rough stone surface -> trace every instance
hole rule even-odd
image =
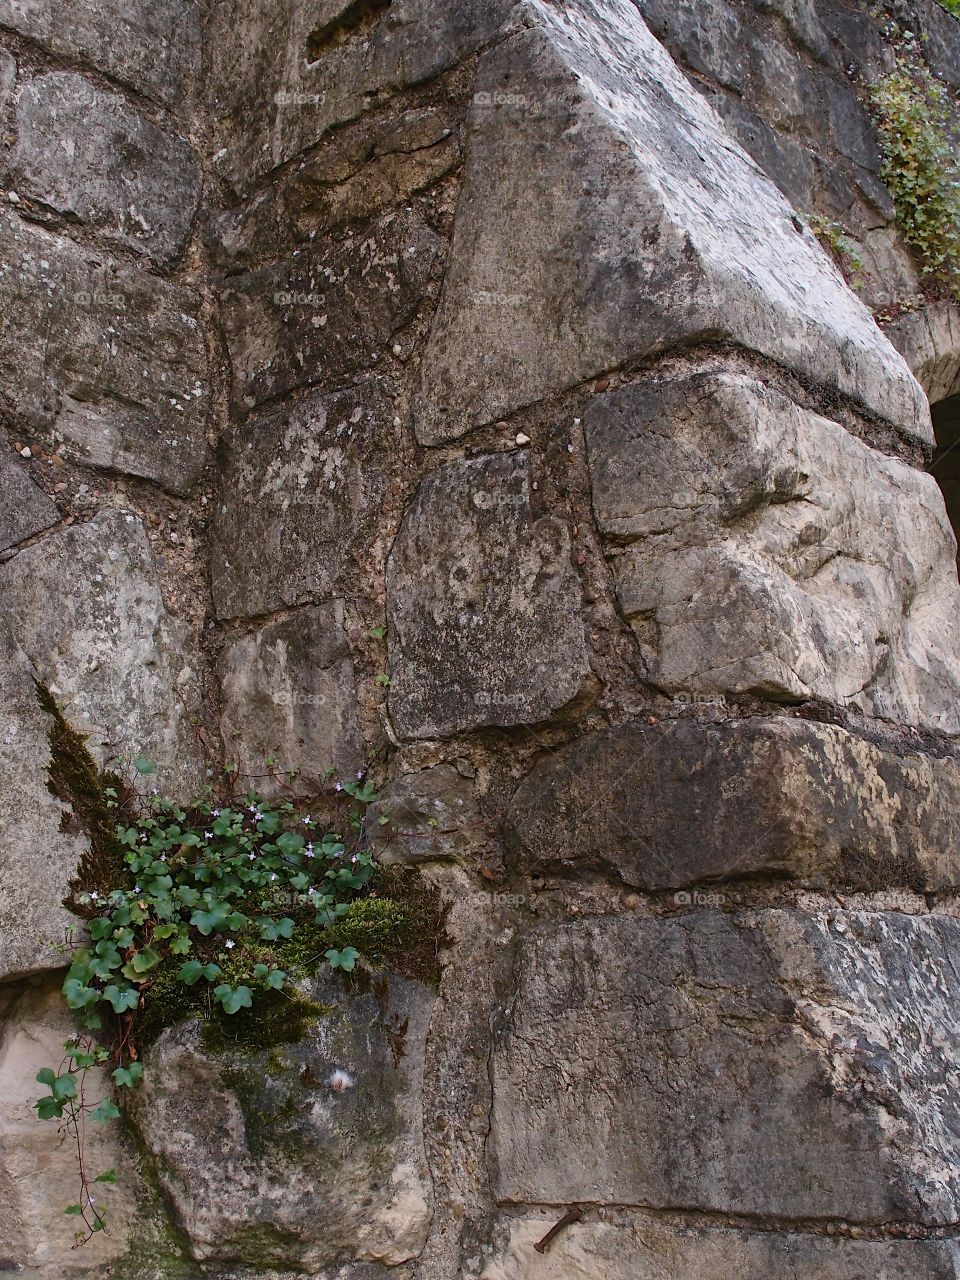
[[[45,1091],[34,1079],[39,1068],[58,1065],[63,1056],[63,1042],[74,1032],[73,1024],[59,993],[59,979],[34,986],[11,984],[0,987],[0,1094],[5,1102],[0,1113],[0,1200],[5,1208],[0,1223],[0,1270],[23,1278],[88,1277],[101,1274],[124,1253],[129,1224],[135,1213],[136,1174],[134,1164],[122,1144],[116,1126],[89,1125],[88,1156],[97,1173],[115,1167],[118,1180],[115,1186],[99,1188],[111,1218],[109,1233],[99,1233],[85,1247],[81,1257],[73,1248],[72,1219],[64,1217],[63,1208],[77,1200],[78,1182],[74,1165],[63,1158],[63,1148],[56,1122],[39,1122],[32,1103]],[[110,1089],[106,1073],[93,1070],[88,1078],[88,1098],[95,1102]]]
[[[23,195],[98,233],[102,240],[141,252],[162,263],[179,254],[186,243],[200,196],[201,177],[198,161],[188,144],[155,126],[118,95],[101,92],[80,75],[60,72],[30,80],[20,96],[17,113],[17,142],[11,154],[8,181]]]
[[[577,696],[590,673],[580,608],[580,587],[571,562],[569,528],[558,516],[539,516],[532,508],[528,460],[523,452],[510,452],[445,464],[423,481],[406,514],[388,563],[388,599],[391,715],[401,737],[438,738],[478,727],[531,724],[546,719]]]
[[[165,609],[152,553],[140,519],[131,513],[112,509],[84,524],[64,529],[23,550],[0,568],[0,594],[12,632],[74,729],[89,735],[88,746],[101,764],[140,754],[156,762],[161,783],[169,788],[196,785],[197,746],[187,719],[195,698],[195,674],[189,665],[180,629]]]
[[[66,811],[47,788],[50,753],[49,731],[53,721],[38,705],[34,672],[6,626],[0,622],[0,981],[59,963],[58,945],[63,943],[75,920],[61,903],[85,846],[83,838],[60,830]]]
[[[485,830],[476,797],[474,771],[463,761],[456,764],[442,764],[413,773],[400,775],[365,812],[367,841],[380,865],[413,864],[443,859],[469,861],[484,844]]]
[[[630,886],[659,889],[736,876],[775,875],[816,883],[848,883],[873,889],[890,883],[934,890],[960,885],[960,867],[950,834],[960,803],[960,760],[886,750],[835,726],[788,719],[760,717],[707,725],[691,719],[625,725],[587,736],[572,747],[548,755],[520,785],[506,814],[507,848],[523,872],[606,868]]]
[[[919,311],[908,312],[885,327],[888,336],[907,361],[932,404],[956,394],[960,393],[960,306],[949,301],[930,304]]]
[[[442,0],[397,0],[391,5],[304,4],[289,0],[231,0],[215,10],[211,42],[214,58],[210,105],[224,142],[216,159],[220,173],[240,191],[248,190],[257,178],[306,149],[333,126],[355,118],[397,90],[435,77],[492,39],[509,16],[520,8],[516,0],[464,0],[453,7]],[[241,42],[233,36],[239,28],[247,33]]]
[[[304,609],[283,620],[269,623],[253,633],[235,638],[227,644],[222,660],[223,734],[228,757],[239,764],[242,772],[256,777],[256,789],[265,795],[277,795],[280,785],[260,777],[267,769],[266,760],[273,759],[276,773],[298,772],[292,785],[301,793],[312,794],[329,784],[331,771],[344,778],[364,764],[364,749],[357,722],[353,666],[343,626],[343,602],[337,601],[315,608]]]
[[[561,11],[535,5],[539,27],[501,42],[483,60],[467,128],[465,173],[441,304],[424,358],[418,432],[423,443],[440,443],[638,356],[697,338],[726,339],[770,356],[856,398],[906,431],[930,439],[929,413],[920,389],[862,306],[778,192],[724,132],[716,114],[676,68],[628,0],[583,0]],[[504,298],[520,296],[523,305],[505,308]]]
[[[64,442],[64,454],[83,462],[151,479],[176,492],[188,492],[198,476],[205,455],[206,357],[197,297],[185,289],[84,250],[73,243],[24,224],[13,215],[0,215],[0,307],[7,322],[0,338],[0,407],[34,429],[52,429]]]
[[[558,1218],[556,1209],[541,1217],[504,1218],[495,1225],[492,1242],[469,1259],[464,1280],[592,1280],[600,1276],[607,1280],[851,1280],[955,1280],[960,1259],[955,1242],[879,1241],[844,1240],[803,1233],[749,1233],[724,1229],[674,1229],[649,1219],[625,1217],[618,1223],[590,1221],[567,1228],[542,1254],[534,1248]]]
[[[634,627],[655,683],[672,694],[749,692],[797,701],[815,695],[872,714],[955,732],[960,725],[960,595],[954,570],[954,537],[934,479],[869,447],[826,418],[801,410],[785,397],[749,377],[703,374],[671,383],[635,383],[593,400],[585,417],[595,514],[605,538],[621,606]]]
[[[200,68],[202,7],[193,0],[105,0],[96,4],[78,6],[71,0],[0,0],[0,27],[7,27],[60,55],[89,61],[94,67],[177,111],[188,111],[193,96],[194,82]]]
[[[340,393],[311,396],[277,415],[249,421],[235,432],[227,444],[212,539],[212,586],[219,617],[253,616],[332,595],[343,568],[358,556],[369,557],[375,519],[388,489],[388,454],[394,410],[383,382],[372,379]]]
[[[558,1205],[587,1202],[877,1223],[893,1219],[943,1224],[956,1221],[959,1195],[957,1041],[952,1011],[959,995],[956,964],[960,925],[949,918],[838,912],[831,918],[788,910],[737,913],[701,912],[671,920],[608,918],[543,928],[519,948],[516,989],[505,1009],[493,1059],[493,1119],[489,1144],[500,1200]]]
[[[276,266],[230,278],[222,303],[224,329],[233,368],[233,400],[237,411],[253,408],[260,402],[321,381],[339,380],[376,362],[378,350],[413,318],[422,296],[439,243],[438,236],[413,214],[389,214],[365,232],[315,243]]]
[[[57,523],[60,518],[56,503],[33,483],[26,471],[6,453],[0,453],[0,551],[3,551]]]
[[[195,1022],[165,1031],[147,1057],[144,1084],[137,1094],[135,1121],[148,1146],[160,1156],[162,1187],[196,1258],[308,1272],[349,1259],[398,1266],[421,1251],[431,1219],[432,1191],[423,1148],[421,1074],[432,992],[416,983],[393,979],[382,1005],[375,993],[347,996],[341,983],[332,978],[315,982],[310,996],[331,1008],[301,1041],[274,1049],[271,1069],[268,1051],[222,1051],[213,1056],[203,1051]]]

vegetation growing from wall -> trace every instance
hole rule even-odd
[[[76,1240],[79,1245],[106,1227],[106,1214],[97,1194],[117,1177],[113,1169],[95,1173],[85,1163],[84,1125],[119,1118],[118,1097],[142,1083],[141,1049],[164,1026],[187,1017],[201,1018],[213,1044],[244,1038],[255,1045],[301,1038],[309,1021],[327,1012],[302,990],[303,980],[321,966],[350,974],[363,956],[374,966],[392,959],[413,931],[419,934],[414,954],[421,953],[423,937],[437,937],[407,901],[371,895],[374,861],[362,844],[362,812],[377,794],[362,778],[333,787],[345,834],[330,830],[288,801],[270,804],[254,791],[218,806],[208,796],[186,806],[155,793],[145,799],[116,775],[100,776],[80,737],[71,731],[47,694],[40,695],[54,717],[51,787],[72,805],[82,805],[81,822],[92,843],[65,903],[87,921],[89,940],[73,951],[61,991],[79,1027],[58,1067],[46,1066],[35,1077],[49,1091],[35,1103],[39,1119],[60,1121],[76,1149],[80,1195],[64,1212],[79,1219]],[[88,1071],[111,1065],[114,1096],[91,1101]],[[154,772],[150,761],[132,762],[142,778]]]
[[[955,16],[960,18],[960,0],[938,0],[942,7]]]
[[[882,176],[893,197],[900,227],[907,243],[915,250],[925,275],[960,297],[960,166],[957,159],[958,134],[948,91],[922,62],[911,40],[901,42],[895,69],[879,81],[870,95],[880,134],[882,154]]]

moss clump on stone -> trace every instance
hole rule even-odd
[[[128,787],[118,775],[100,770],[87,748],[85,738],[69,725],[48,689],[38,683],[37,698],[40,706],[53,719],[49,734],[51,754],[48,783],[50,792],[68,808],[62,818],[62,829],[85,835],[89,843],[70,882],[64,905],[76,915],[88,918],[98,914],[97,907],[78,901],[80,892],[96,891],[104,896],[117,887],[133,886],[116,831],[119,807]]]

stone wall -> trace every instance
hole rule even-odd
[[[931,0],[874,8],[857,0],[369,0],[98,0],[85,6],[0,0],[3,203],[0,224],[0,1030],[0,1271],[39,1280],[388,1280],[763,1280],[952,1277],[960,1273],[960,1133],[957,1026],[960,589],[929,408],[960,392],[960,313],[930,294],[897,230],[865,93],[891,63],[890,19],[918,30],[929,66],[952,91],[960,87],[960,24]],[[320,978],[311,996],[331,1011],[283,1051],[209,1050],[190,1021],[162,1032],[126,1124],[99,1139],[122,1175],[111,1233],[74,1252],[60,1206],[71,1198],[72,1156],[33,1116],[34,1073],[70,1028],[55,995],[71,920],[61,900],[87,840],[80,822],[47,786],[52,721],[33,696],[39,681],[103,766],[138,753],[158,762],[158,786],[186,797],[226,765],[255,776],[270,756],[307,801],[362,768],[378,788],[366,833],[382,865],[411,867],[448,909],[439,985],[387,974],[370,984]],[[849,281],[808,226],[813,215],[843,223],[864,261]],[[535,1246],[570,1209],[580,1213],[541,1251]]]

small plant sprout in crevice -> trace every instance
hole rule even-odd
[[[859,281],[863,271],[863,263],[857,243],[839,222],[821,215],[807,215],[806,220],[813,233],[830,254],[847,282],[855,286]]]
[[[363,956],[352,942],[363,933],[335,930],[361,902],[374,873],[372,856],[361,848],[362,811],[377,794],[366,781],[346,782],[331,789],[331,802],[339,807],[347,836],[327,830],[288,800],[271,805],[254,792],[218,805],[208,797],[187,806],[155,794],[144,801],[133,787],[119,785],[102,785],[103,806],[114,818],[115,884],[105,884],[103,859],[94,884],[85,881],[82,866],[66,904],[87,920],[88,941],[74,949],[61,990],[79,1028],[58,1067],[44,1067],[35,1078],[49,1091],[34,1104],[41,1120],[58,1120],[76,1145],[80,1196],[65,1212],[83,1221],[75,1237],[79,1245],[107,1226],[107,1216],[95,1193],[116,1179],[113,1170],[95,1173],[87,1167],[84,1148],[85,1124],[118,1118],[122,1093],[141,1084],[140,1033],[157,1014],[152,994],[182,991],[178,1014],[232,1024],[257,1005],[273,1011],[278,1001],[294,1010],[316,1009],[297,989],[297,983],[319,966],[350,974]],[[89,1102],[88,1074],[92,1068],[111,1068],[115,1096]],[[133,762],[143,776],[154,771],[149,761]],[[96,768],[86,755],[85,784]]]
[[[902,235],[917,255],[924,275],[960,298],[960,165],[957,158],[958,135],[955,112],[947,89],[922,62],[914,39],[901,39],[895,70],[881,79],[869,95],[879,129],[882,154],[881,175],[892,195]]]

